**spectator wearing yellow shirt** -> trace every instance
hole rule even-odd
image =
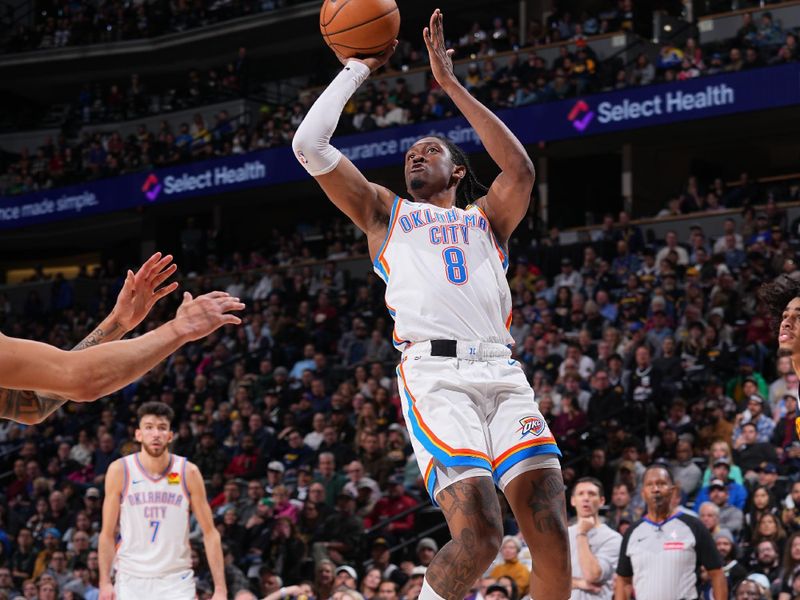
[[[492,578],[499,579],[500,577],[507,576],[514,580],[518,588],[521,597],[528,593],[530,581],[530,572],[528,568],[520,562],[518,556],[521,550],[521,543],[515,536],[505,536],[502,541],[500,552],[503,559],[503,562],[494,567],[490,574]]]

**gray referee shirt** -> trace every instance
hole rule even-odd
[[[572,589],[571,600],[613,600],[613,574],[619,558],[622,537],[618,532],[603,524],[588,531],[587,536],[589,547],[598,562],[601,569],[600,585],[602,589],[600,593],[594,594],[578,589]],[[584,578],[578,557],[577,544],[577,525],[571,525],[568,530],[571,553],[572,577],[577,578]]]
[[[682,513],[677,513],[660,524],[654,523],[645,517],[629,528],[623,538],[617,575],[631,577],[637,600],[692,600],[698,598],[699,572],[701,565],[708,570],[723,568],[722,561],[711,535],[698,519]]]

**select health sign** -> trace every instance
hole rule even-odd
[[[584,97],[499,111],[498,115],[524,144],[568,139],[800,104],[800,62],[784,65],[705,77],[673,83],[623,89]],[[288,146],[91,182],[81,185],[0,199],[0,230],[119,210],[307,179],[307,175]],[[470,153],[485,151],[476,133],[462,117],[333,138],[333,144],[362,170],[402,163],[404,154],[418,138],[430,135],[445,137]]]
[[[270,176],[269,161],[275,158],[262,151],[233,157],[187,164],[183,166],[133,174],[91,182],[82,185],[55,189],[18,196],[0,198],[0,229],[20,227],[77,217],[93,215],[145,205],[176,201],[204,195],[217,194],[266,185],[279,181],[282,177]],[[305,172],[298,168],[294,178],[301,176]]]

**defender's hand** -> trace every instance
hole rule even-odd
[[[241,318],[228,313],[244,309],[245,305],[225,292],[217,291],[193,298],[189,292],[184,292],[184,300],[179,308],[173,321],[180,334],[189,341],[200,339],[227,324],[241,324]]]
[[[156,252],[140,268],[135,274],[129,269],[122,289],[119,294],[113,312],[121,326],[127,331],[135,329],[145,318],[156,302],[174,291],[178,288],[178,282],[173,282],[163,287],[156,289],[177,271],[177,266],[172,262],[173,258],[170,254],[163,257],[160,252]]]

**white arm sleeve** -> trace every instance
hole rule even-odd
[[[309,173],[314,177],[328,173],[338,165],[342,155],[340,151],[330,145],[330,139],[335,129],[344,106],[357,89],[369,77],[370,69],[365,64],[357,61],[349,61],[343,69],[315,102],[305,117],[293,138],[292,145],[295,156]]]

